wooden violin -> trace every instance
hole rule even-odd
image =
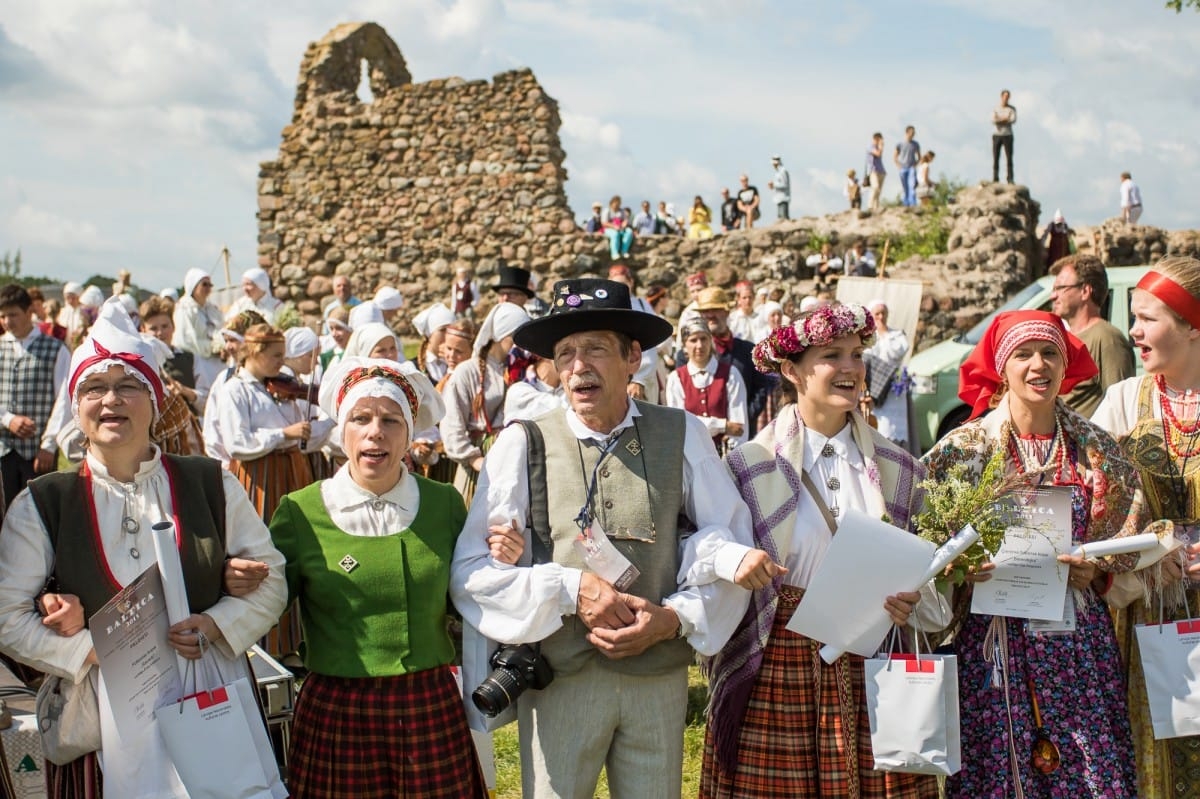
[[[278,402],[302,399],[311,402],[319,389],[317,385],[303,382],[293,376],[285,374],[281,374],[276,376],[263,378],[262,382],[268,393]]]

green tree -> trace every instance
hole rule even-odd
[[[6,251],[0,261],[0,282],[7,283],[19,281],[21,269],[22,255],[19,247],[14,255]]]
[[[1197,10],[1200,10],[1200,0],[1168,0],[1165,4],[1166,8],[1172,9],[1179,13],[1183,10],[1184,7],[1190,7]]]

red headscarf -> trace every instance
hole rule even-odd
[[[1002,374],[1006,362],[1016,348],[1026,342],[1034,340],[1049,341],[1055,344],[1063,355],[1065,366],[1065,374],[1059,390],[1060,395],[1069,392],[1075,385],[1098,374],[1098,369],[1084,343],[1067,330],[1059,316],[1043,311],[1025,310],[1000,313],[993,321],[976,347],[960,367],[959,397],[972,407],[971,420],[989,410],[990,401],[1002,382]]]

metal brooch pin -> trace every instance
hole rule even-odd
[[[642,448],[638,439],[634,438],[627,443],[625,447],[633,456],[637,456],[642,452]]]
[[[339,561],[339,565],[346,573],[350,573],[359,566],[359,562],[349,554],[347,554]]]

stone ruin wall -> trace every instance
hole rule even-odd
[[[369,296],[381,283],[398,287],[412,313],[431,302],[447,300],[456,267],[472,267],[482,288],[492,283],[498,257],[531,270],[545,280],[605,273],[610,262],[606,239],[579,231],[566,197],[558,108],[528,69],[497,74],[491,82],[453,78],[413,84],[401,52],[378,24],[342,24],[307,49],[300,70],[293,120],[284,130],[278,160],[261,164],[258,188],[259,264],[271,272],[277,297],[293,301],[304,316],[315,319],[335,273],[353,276],[359,296]],[[948,253],[889,265],[888,275],[925,282],[918,348],[966,329],[1043,271],[1038,240],[1040,207],[1024,187],[990,184],[964,189],[937,219],[948,228]],[[925,209],[886,208],[878,215],[853,211],[789,221],[699,242],[671,236],[639,239],[627,261],[643,286],[654,281],[671,286],[681,308],[684,275],[704,269],[713,284],[729,287],[741,277],[809,290],[811,274],[803,262],[826,239],[841,253],[860,237],[868,237],[878,256],[885,241],[924,221]],[[1079,228],[1075,236],[1082,252],[1099,245],[1101,257],[1111,265],[1148,263],[1169,252],[1200,255],[1200,232],[1169,232],[1146,226],[1127,228],[1114,219],[1095,229]],[[369,64],[373,103],[363,103],[356,97],[363,59]]]

